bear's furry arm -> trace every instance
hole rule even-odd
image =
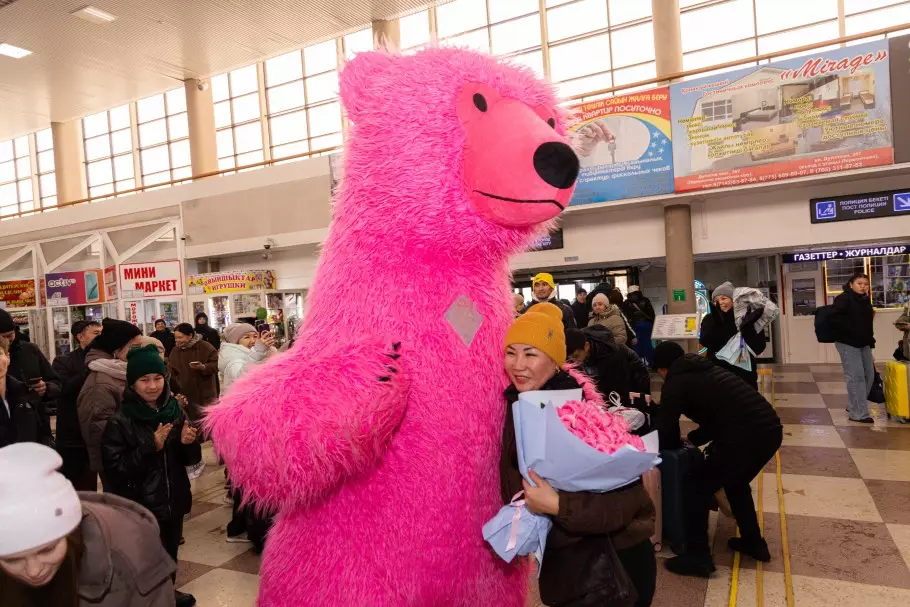
[[[381,340],[365,340],[321,349],[315,357],[305,345],[275,357],[234,383],[216,406],[210,408],[205,424],[217,451],[224,459],[232,482],[243,489],[246,499],[254,501],[260,508],[271,511],[311,505],[339,486],[343,480],[368,470],[378,462],[405,414],[408,386],[406,371],[402,366],[400,347]]]

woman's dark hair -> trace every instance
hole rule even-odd
[[[194,335],[195,331],[192,325],[188,323],[180,323],[175,327],[175,331],[182,333],[185,335],[190,336]]]
[[[622,293],[619,289],[614,288],[609,294],[608,298],[611,304],[619,306],[623,304],[624,300]]]
[[[67,551],[57,573],[48,583],[40,587],[32,587],[12,577],[0,569],[0,604],[30,607],[42,607],[48,605],[64,607],[78,607],[81,603],[79,595],[79,579],[83,556],[84,544],[81,526],[79,526],[66,537]]]
[[[851,277],[848,282],[844,286],[844,290],[846,291],[851,289],[853,283],[857,280],[861,278],[865,278],[866,280],[871,282],[870,276],[862,271],[856,271]]]

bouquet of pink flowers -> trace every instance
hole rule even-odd
[[[557,409],[559,418],[569,431],[590,446],[603,453],[612,454],[625,445],[629,445],[641,452],[645,452],[645,445],[641,438],[631,434],[629,424],[623,417],[605,411],[596,403],[589,401],[568,401]]]

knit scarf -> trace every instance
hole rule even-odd
[[[179,416],[181,410],[176,399],[166,390],[159,399],[159,404],[157,408],[153,409],[143,402],[136,393],[129,389],[125,393],[122,409],[123,415],[142,425],[155,427],[159,424],[166,424],[174,422]],[[164,400],[164,405],[160,404],[160,400]]]
[[[194,334],[188,342],[181,345],[179,344],[175,347],[179,350],[185,350],[193,346],[198,343],[201,339],[201,334]]]
[[[127,363],[118,359],[95,359],[88,364],[88,368],[92,371],[100,372],[111,377],[126,382]]]

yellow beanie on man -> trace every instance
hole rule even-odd
[[[505,343],[505,347],[517,344],[522,344],[534,347],[547,355],[561,367],[567,359],[566,350],[565,332],[563,324],[563,311],[555,305],[550,303],[540,303],[531,307],[526,313],[515,320],[507,332]]]

